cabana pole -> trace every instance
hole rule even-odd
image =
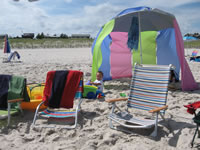
[[[143,63],[142,58],[142,47],[141,34],[141,29],[140,16],[140,12],[138,12],[138,18],[139,30],[139,34],[140,48],[140,56],[141,58],[140,63],[142,64]]]

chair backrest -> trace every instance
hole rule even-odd
[[[44,105],[53,108],[73,108],[73,102],[74,98],[81,97],[82,95],[81,96],[83,89],[83,80],[82,82],[83,76],[83,72],[74,70],[59,70],[57,71],[49,71],[47,74],[47,76],[44,91],[43,102],[44,100]],[[78,89],[78,94],[77,92]]]
[[[83,90],[82,91],[83,87],[83,77],[81,77],[81,78],[78,89],[77,90],[75,95],[75,99],[79,99],[82,98]]]
[[[170,64],[169,66],[149,65],[140,65],[136,64],[134,69],[134,73],[132,79],[130,90],[130,95],[128,101],[128,107],[130,107],[149,111],[149,110],[166,105],[168,89],[169,80],[170,72]],[[164,113],[164,110],[160,112]]]

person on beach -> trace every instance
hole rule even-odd
[[[100,96],[104,96],[103,89],[103,72],[102,71],[98,71],[96,75],[96,80],[93,82],[90,81],[90,85],[94,85],[97,86],[98,90],[97,88],[96,95],[102,97]]]

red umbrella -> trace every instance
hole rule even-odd
[[[4,39],[4,53],[10,53],[11,52],[10,45],[8,40],[8,36],[6,35]]]

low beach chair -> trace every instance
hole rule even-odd
[[[18,112],[17,108],[18,109],[23,113],[21,107],[20,108],[20,103],[25,100],[25,101],[29,101],[30,100],[26,89],[26,80],[24,77],[11,75],[0,75],[0,106],[1,110],[0,114],[2,114],[2,118],[8,117],[8,122],[7,124],[9,127],[10,123],[11,114],[14,114]],[[12,106],[14,102],[15,103],[19,106],[14,106],[14,108],[11,108],[11,104]],[[7,114],[6,116],[6,112],[7,110]]]
[[[166,105],[168,89],[169,80],[170,72],[171,65],[167,66],[151,65],[143,65],[135,64],[134,72],[131,83],[130,89],[130,93],[129,98],[123,98],[106,100],[106,102],[111,103],[112,103],[112,107],[111,114],[108,116],[109,120],[109,124],[110,128],[115,129],[121,129],[116,126],[113,125],[112,121],[126,128],[137,128],[135,129],[142,128],[151,128],[155,126],[154,130],[151,134],[151,136],[156,137],[157,135],[157,129],[158,123],[162,120],[160,119],[159,118],[159,113],[161,117],[164,121],[164,113],[168,106]],[[149,113],[151,113],[155,114],[152,119],[142,119],[145,117],[139,118],[134,116],[131,112],[131,108],[138,109],[139,109],[143,111],[149,111]],[[127,109],[123,112],[116,104],[117,101],[127,101]],[[115,108],[117,108],[117,112],[116,110]]]
[[[47,73],[46,83],[45,84],[43,101],[38,105],[35,114],[33,121],[33,126],[38,127],[55,127],[57,126],[61,128],[67,128],[69,129],[76,128],[78,119],[78,114],[80,110],[80,106],[82,102],[83,84],[83,72],[70,70],[68,71],[51,71]],[[53,118],[58,121],[62,120],[60,121],[66,123],[66,125],[57,125],[57,124],[52,126],[48,121],[49,119],[53,119]],[[40,117],[41,117],[47,121],[46,123],[40,124],[36,124],[36,120]],[[44,110],[39,112],[40,106],[43,104],[48,107]],[[76,107],[74,107],[74,99],[78,99]],[[67,125],[67,122],[71,122],[72,119],[74,120],[74,124],[68,123]]]
[[[12,52],[11,52],[9,56],[7,57],[9,58],[3,58],[3,63],[17,62],[22,62],[20,60],[20,56],[18,52],[16,51]],[[17,61],[16,59],[17,57]]]
[[[196,110],[200,108],[200,101],[198,101],[191,104],[185,105],[183,106],[187,108],[187,112],[194,115],[193,120],[195,124],[196,122],[196,129],[191,142],[191,146],[192,148],[194,144],[194,140],[197,134],[198,131],[198,138],[200,138],[200,133],[199,129],[200,123],[200,110],[197,114],[196,111]]]

